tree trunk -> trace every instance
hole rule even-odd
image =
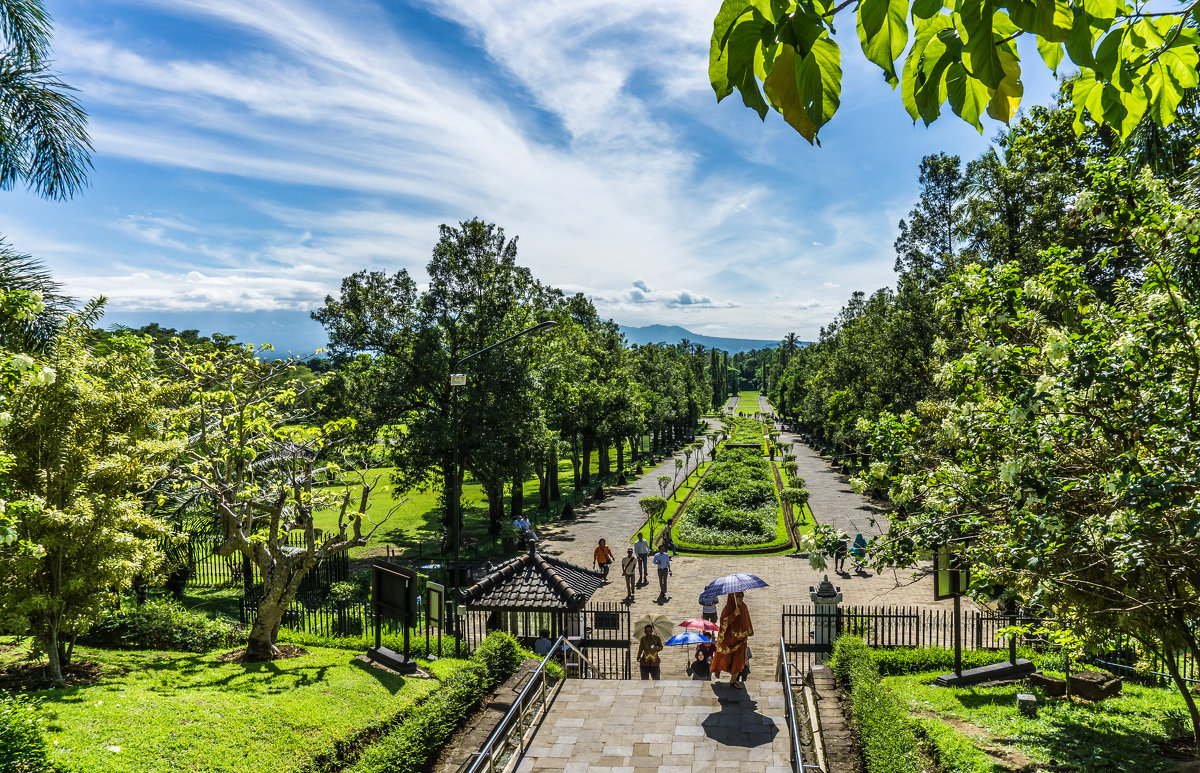
[[[511,487],[510,510],[510,516],[512,520],[517,520],[521,515],[524,503],[524,483],[520,474],[515,474],[512,480]]]
[[[545,510],[549,508],[550,501],[549,490],[547,475],[548,468],[546,456],[539,455],[534,458],[534,470],[538,480],[538,503],[539,510]]]
[[[577,492],[581,487],[581,464],[579,446],[579,439],[578,435],[572,435],[571,446],[571,458],[573,469],[573,480],[574,488]]]
[[[560,489],[559,478],[558,450],[555,448],[550,450],[548,461],[549,487],[551,501],[560,501],[562,497]]]
[[[245,653],[245,660],[255,662],[273,660],[280,652],[274,642],[287,607],[290,602],[287,592],[287,583],[276,579],[274,572],[270,573],[264,572],[264,594],[257,607],[257,613],[250,632]],[[271,581],[268,586],[268,576]]]
[[[598,473],[602,479],[611,473],[610,450],[610,445],[608,439],[602,439],[598,445]]]
[[[617,468],[619,472],[623,472],[625,467],[624,458],[624,441],[619,435],[616,439],[617,463]]]
[[[455,544],[455,538],[460,532],[453,523],[452,513],[454,506],[453,498],[454,494],[454,478],[451,469],[453,462],[451,457],[447,457],[442,464],[442,476],[444,507],[442,521],[446,536],[445,542],[447,550],[453,551]]]
[[[582,439],[582,472],[580,482],[582,486],[588,486],[590,482],[591,455],[593,447],[593,439],[590,433],[584,432]]]
[[[1188,683],[1184,681],[1180,672],[1176,656],[1168,646],[1163,647],[1163,657],[1169,673],[1177,688],[1184,698],[1193,726],[1193,743],[1196,753],[1200,756],[1200,711],[1197,707],[1194,697],[1190,691]]]
[[[499,535],[504,516],[504,499],[503,482],[498,481],[484,486],[485,495],[488,502],[488,516],[489,520],[488,531],[490,535]]]

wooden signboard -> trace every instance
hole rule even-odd
[[[368,649],[367,656],[372,660],[402,673],[414,673],[417,665],[410,657],[410,628],[418,623],[418,573],[412,569],[377,560],[372,565],[373,572],[372,597],[375,631],[375,646]],[[382,645],[382,625],[385,618],[397,621],[403,627],[403,654],[397,653]]]

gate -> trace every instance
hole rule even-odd
[[[582,652],[586,660],[567,675],[573,677],[623,679],[631,679],[631,626],[630,611],[619,603],[597,603],[576,611],[544,611],[520,609],[504,610],[469,609],[461,613],[460,624],[464,643],[472,650],[493,630],[507,631],[530,650],[543,629],[549,631],[551,641],[561,635],[566,636],[573,646]]]

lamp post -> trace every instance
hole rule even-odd
[[[450,523],[451,533],[454,543],[454,561],[452,569],[451,586],[457,591],[459,587],[461,529],[459,455],[459,436],[457,402],[457,387],[466,385],[466,375],[458,372],[461,366],[467,361],[528,334],[548,330],[556,326],[556,321],[547,320],[525,329],[507,338],[492,344],[456,360],[452,366],[450,381],[452,400],[451,404],[453,443],[453,461],[451,471]]]

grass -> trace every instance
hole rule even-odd
[[[428,490],[399,493],[391,489],[388,479],[390,468],[376,468],[368,471],[369,480],[376,475],[382,475],[381,486],[373,496],[364,523],[364,530],[370,521],[378,522],[399,502],[405,501],[374,535],[366,547],[351,551],[351,558],[358,558],[387,545],[403,546],[418,542],[435,543],[440,539],[442,507],[441,481],[433,481]],[[489,552],[492,540],[487,534],[488,522],[487,503],[481,486],[468,475],[463,487],[463,518],[466,537],[478,540],[481,554]],[[537,480],[535,476],[526,485],[523,511],[535,524],[548,520],[552,515],[538,509]],[[569,457],[560,460],[558,474],[560,487],[564,500],[575,502],[577,493],[574,488],[573,468]],[[319,512],[313,517],[316,527],[327,530],[336,530],[337,512],[328,510]],[[593,490],[599,479],[597,475],[599,452],[593,451],[591,468],[593,476],[588,488]],[[615,449],[609,449],[613,473],[617,474]],[[359,495],[362,486],[351,486],[352,500]],[[551,504],[555,514],[563,507],[560,502]],[[425,545],[423,549],[429,551],[431,545]],[[643,452],[649,447],[643,444]]]
[[[661,533],[663,523],[669,521],[679,509],[690,492],[698,483],[707,467],[713,462],[700,462],[679,486],[674,495],[666,497],[667,505],[662,516],[655,521],[655,538]],[[643,521],[637,530],[630,536],[628,541],[631,545],[637,541],[637,532],[645,532],[649,540],[648,521]]]
[[[1013,747],[1039,766],[1050,766],[1057,771],[1144,773],[1175,770],[1179,764],[1165,759],[1157,743],[1166,740],[1164,721],[1169,710],[1184,710],[1183,698],[1173,690],[1125,683],[1120,694],[1097,704],[1040,697],[1037,718],[1022,717],[1016,709],[1015,697],[1018,692],[1037,692],[1024,685],[951,689],[935,687],[929,683],[942,672],[931,671],[912,675],[885,677],[883,682],[917,714],[936,717],[943,724],[968,723],[992,736],[973,739],[976,746]],[[961,750],[962,766],[950,770],[974,771],[985,770],[979,758]],[[944,736],[946,731],[939,727],[934,731]]]
[[[201,655],[169,652],[115,651],[77,648],[75,658],[99,663],[103,675],[89,686],[41,691],[53,763],[73,773],[138,773],[160,771],[202,771],[206,773],[257,773],[262,770],[294,770],[334,748],[334,743],[387,720],[440,687],[436,679],[405,678],[367,667],[346,650],[310,647],[308,655],[269,663],[249,664],[219,662],[216,653]],[[448,677],[463,661],[442,658],[429,666],[440,680]],[[0,655],[0,662],[11,662],[16,656],[12,652]]]

